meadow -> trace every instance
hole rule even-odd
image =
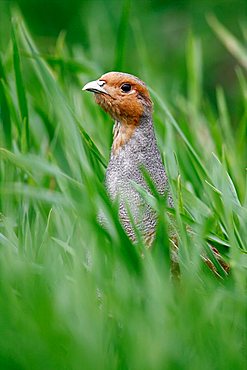
[[[231,92],[214,82],[214,92],[204,91],[209,68],[204,72],[204,50],[199,35],[188,33],[184,50],[184,89],[179,89],[179,80],[171,66],[171,76],[161,75],[161,66],[156,69],[146,45],[145,38],[137,22],[131,21],[127,1],[119,20],[118,32],[109,29],[115,48],[114,53],[106,58],[97,34],[89,30],[90,52],[85,54],[83,47],[67,42],[65,33],[61,32],[52,46],[46,51],[43,43],[38,43],[18,10],[14,10],[6,23],[9,27],[9,41],[1,42],[0,67],[0,369],[11,369],[159,370],[170,369],[247,369],[247,301],[246,296],[247,242],[247,195],[246,190],[247,138],[247,52],[246,47],[247,29],[243,24],[237,37],[212,14],[207,15],[206,21],[212,37],[219,42],[226,55],[231,55],[235,62],[231,75],[235,76],[236,84]],[[141,240],[134,246],[126,236],[118,219],[116,205],[110,203],[104,187],[104,175],[110,151],[113,121],[94,103],[93,95],[81,92],[82,85],[104,73],[108,58],[112,60],[112,69],[125,69],[124,60],[129,58],[126,49],[126,28],[129,23],[138,46],[135,55],[130,57],[128,72],[134,73],[147,82],[154,104],[154,118],[156,135],[168,173],[175,203],[174,216],[180,244],[179,259],[181,273],[180,282],[171,280],[166,208],[164,198],[143,192],[143,196],[157,212],[159,221],[156,239],[152,251],[146,250]],[[216,246],[231,268],[228,275],[212,254],[209,246]],[[218,272],[218,278],[209,270],[200,257],[202,253],[208,253]],[[107,216],[110,225],[106,231],[100,224],[97,215],[101,209]],[[166,78],[172,89],[170,93],[163,85]]]

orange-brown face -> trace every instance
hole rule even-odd
[[[90,82],[84,86],[83,90],[86,90],[94,92],[96,101],[106,112],[110,114],[113,119],[118,121],[125,125],[129,125],[134,126],[138,125],[142,116],[152,113],[152,104],[149,93],[145,84],[136,77],[125,73],[115,72],[109,72],[100,77],[98,80]]]

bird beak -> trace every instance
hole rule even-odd
[[[105,83],[105,81],[97,80],[87,83],[82,89],[84,91],[88,91],[96,93],[101,93],[109,95],[107,91],[103,88],[103,86]]]

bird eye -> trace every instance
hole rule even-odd
[[[131,89],[131,85],[129,83],[125,83],[121,86],[121,90],[126,93],[130,91]]]
[[[105,85],[105,81],[101,80],[98,80],[98,85],[101,87]]]

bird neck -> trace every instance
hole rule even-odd
[[[148,116],[143,116],[140,120],[138,124],[134,123],[129,123],[125,121],[124,122],[116,121],[115,122],[113,129],[113,136],[112,153],[115,157],[123,147],[124,146],[129,142],[133,135],[138,133],[142,135],[142,138],[146,134],[154,134],[153,130],[152,115]]]
[[[136,125],[123,123],[116,121],[113,130],[113,138],[112,151],[114,155],[118,155],[117,154],[122,147],[129,141],[133,134],[136,128]]]

